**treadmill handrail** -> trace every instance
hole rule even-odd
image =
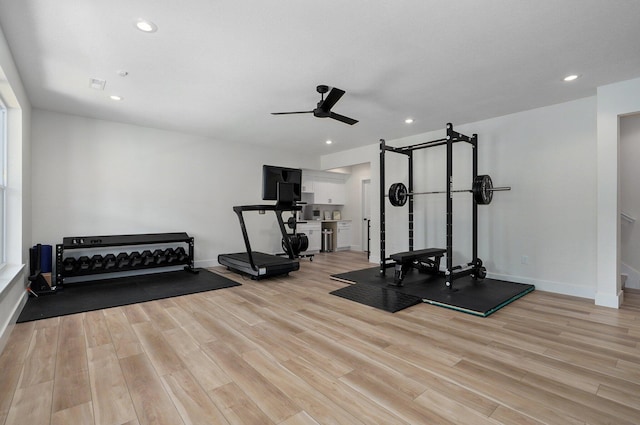
[[[249,261],[251,268],[258,273],[258,269],[255,264],[253,257],[249,239],[242,213],[243,210],[233,207],[234,212],[237,214],[240,224],[243,235],[243,237],[245,244]]]
[[[246,211],[274,211],[278,222],[287,251],[289,259],[293,260],[295,256],[285,229],[282,217],[282,212],[289,211],[301,211],[303,206],[295,205],[282,205],[276,204],[274,205],[250,205],[234,206],[233,210],[238,216],[249,261],[252,270],[259,272],[258,268],[255,264],[249,239],[248,234],[242,213]]]

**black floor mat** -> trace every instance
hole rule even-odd
[[[331,275],[333,279],[367,285],[373,288],[386,288],[419,298],[425,302],[475,315],[486,317],[499,309],[534,290],[534,285],[522,284],[492,279],[476,280],[468,276],[455,280],[453,284],[454,290],[447,289],[444,277],[431,275],[412,270],[408,272],[402,287],[390,286],[394,279],[394,269],[388,269],[385,277],[380,275],[377,267],[339,274]]]
[[[18,323],[119,306],[189,294],[236,286],[241,284],[204,269],[199,269],[199,273],[195,274],[181,270],[161,273],[123,277],[68,285],[55,294],[29,298],[17,321]]]
[[[389,288],[380,287],[366,284],[356,284],[358,283],[330,292],[330,294],[334,295],[393,313],[422,302],[422,298],[402,293]]]

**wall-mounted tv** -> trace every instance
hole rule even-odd
[[[262,198],[264,200],[278,200],[278,183],[287,183],[293,186],[293,201],[301,201],[301,186],[302,170],[298,169],[275,166],[267,165],[263,165]],[[289,188],[287,188],[287,198],[291,197]],[[288,202],[290,199],[286,199]]]

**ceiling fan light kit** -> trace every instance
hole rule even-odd
[[[311,113],[318,118],[331,118],[350,125],[357,124],[358,120],[335,113],[331,111],[332,108],[345,93],[345,91],[338,88],[334,87],[329,91],[329,86],[325,85],[318,85],[316,88],[317,92],[321,94],[321,100],[317,103],[317,107],[313,110],[307,111],[277,112],[272,113],[272,115],[277,115],[300,114]],[[326,99],[325,99],[324,94],[328,92]]]

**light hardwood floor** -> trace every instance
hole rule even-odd
[[[596,307],[592,301],[536,291],[484,319],[422,303],[393,315],[328,294],[345,284],[328,279],[330,274],[369,267],[362,253],[350,252],[318,255],[313,262],[302,261],[301,270],[285,277],[255,282],[218,268],[219,272],[242,283],[239,287],[16,325],[0,358],[0,424],[94,424],[98,425],[195,424],[303,425],[310,424],[640,424],[640,294],[631,292],[621,310]]]

